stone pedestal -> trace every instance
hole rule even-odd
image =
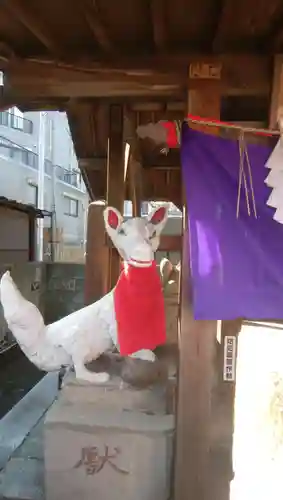
[[[159,385],[149,389],[137,390],[124,385],[119,377],[102,386],[95,386],[77,381],[71,377],[64,386],[58,399],[48,412],[45,423],[45,488],[46,500],[70,500],[74,499],[94,500],[168,500],[170,495],[174,424],[174,416],[168,412],[167,388]]]

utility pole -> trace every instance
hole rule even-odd
[[[38,208],[42,210],[44,209],[44,198],[45,176],[45,153],[46,131],[46,112],[40,112],[39,128],[38,147]],[[39,261],[43,261],[44,253],[44,219],[39,218],[38,221],[38,226],[37,243],[38,255],[37,257]]]
[[[51,210],[52,214],[51,237],[51,257],[52,261],[56,261],[58,257],[57,229],[56,210],[56,166],[54,163],[54,123],[52,118],[51,123],[51,155],[52,169],[51,173],[52,191],[52,205]]]

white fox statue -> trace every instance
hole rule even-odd
[[[95,373],[87,370],[85,364],[96,359],[102,354],[115,346],[119,349],[117,330],[117,323],[114,304],[114,289],[96,302],[77,311],[49,325],[45,325],[42,315],[35,305],[25,299],[19,291],[12,278],[9,271],[3,274],[0,283],[0,296],[5,318],[9,328],[13,334],[24,354],[40,369],[47,371],[56,371],[64,367],[74,367],[76,378],[93,383],[105,383],[109,378],[109,373]],[[106,230],[120,254],[126,264],[135,268],[144,269],[152,265],[154,258],[154,252],[158,249],[160,236],[168,217],[168,205],[162,205],[149,214],[147,218],[133,218],[125,220],[115,208],[109,207],[104,210],[104,219]],[[140,349],[131,353],[130,357],[153,362],[156,358],[151,349]]]

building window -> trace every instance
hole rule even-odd
[[[28,148],[22,148],[20,151],[21,155],[21,159],[20,161],[26,165],[31,167],[34,168],[38,168],[38,156],[32,151]]]
[[[124,201],[124,214],[122,214],[126,217],[132,217],[132,201],[128,200]]]
[[[5,157],[8,158],[10,157],[11,153],[11,146],[13,143],[5,138],[6,137],[1,136],[0,139],[0,155]]]
[[[149,203],[147,202],[142,202],[141,205],[141,215],[143,216],[147,216],[149,212]]]
[[[1,113],[0,111],[0,125],[3,125],[8,127],[10,123],[10,113],[6,111],[2,111]]]
[[[79,201],[72,198],[70,198],[66,197],[65,200],[66,207],[65,211],[65,215],[71,216],[74,217],[78,217],[79,207]]]
[[[29,201],[28,199],[28,204],[33,206],[36,207],[38,206],[38,186],[34,184],[29,183],[29,191],[28,195]]]
[[[1,125],[19,130],[20,130],[26,133],[32,134],[33,132],[33,123],[31,120],[24,118],[24,115],[18,108],[14,107],[8,111],[4,111],[0,112],[0,125]]]

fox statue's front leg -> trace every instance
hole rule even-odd
[[[109,374],[105,372],[98,373],[89,371],[86,367],[84,361],[78,356],[73,360],[76,377],[77,379],[86,381],[91,383],[98,384],[106,383],[110,378]]]

